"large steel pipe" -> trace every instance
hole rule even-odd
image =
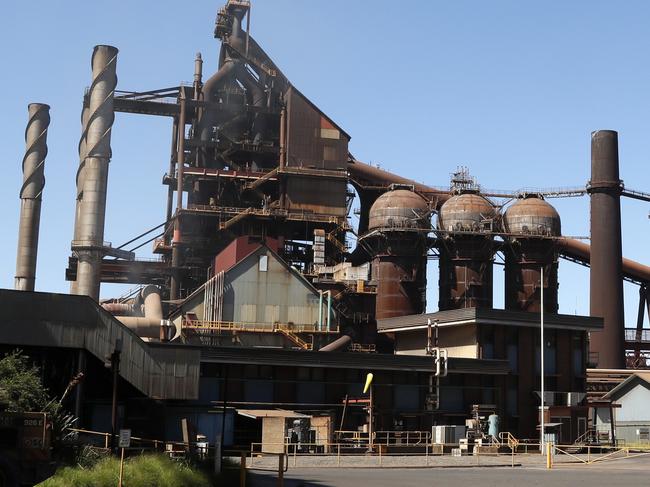
[[[617,131],[601,130],[592,133],[591,146],[591,180],[588,186],[590,196],[591,220],[590,233],[591,239],[590,274],[590,315],[604,317],[604,327],[602,331],[591,333],[590,351],[598,353],[598,368],[623,368],[625,364],[624,341],[624,316],[620,198],[623,184],[619,178],[618,144]]]
[[[20,191],[21,205],[16,266],[15,285],[15,290],[33,291],[35,284],[42,192],[45,184],[44,171],[44,165],[47,153],[47,133],[50,121],[49,106],[45,104],[33,103],[28,106],[29,118],[25,133],[26,152],[22,162],[23,176],[23,183]]]
[[[71,246],[78,256],[77,283],[74,290],[76,294],[86,295],[99,299],[101,264],[103,253],[103,247],[108,167],[111,156],[110,138],[114,117],[114,93],[117,82],[116,65],[118,49],[114,47],[101,45],[95,47],[92,58],[92,66],[93,80],[88,93],[89,105],[87,123],[84,136],[84,154],[80,169],[82,176],[77,182],[81,185],[78,217],[75,232],[76,239]]]

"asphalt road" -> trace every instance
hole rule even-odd
[[[540,486],[574,487],[584,485],[591,487],[640,486],[650,485],[650,458],[643,458],[622,460],[600,465],[578,466],[562,466],[549,471],[539,467],[518,467],[512,468],[494,467],[472,468],[416,468],[410,469],[388,468],[323,468],[319,469],[307,468],[290,469],[285,475],[284,487],[413,487],[458,485],[459,481],[466,485],[475,485],[483,487],[507,487]],[[269,472],[251,471],[248,485],[254,487],[277,487],[277,474]]]

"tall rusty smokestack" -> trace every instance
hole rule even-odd
[[[111,156],[110,138],[114,117],[114,91],[117,83],[116,66],[118,49],[111,46],[100,45],[95,47],[92,58],[92,71],[93,79],[88,94],[88,117],[80,148],[84,152],[81,158],[78,181],[78,211],[72,247],[78,258],[77,277],[76,286],[72,286],[71,291],[76,294],[85,295],[98,299],[99,295],[103,247],[108,167]]]
[[[22,162],[23,176],[23,184],[20,191],[21,204],[15,280],[15,290],[34,291],[35,281],[42,195],[45,182],[44,173],[44,165],[47,154],[47,133],[50,121],[49,106],[45,104],[33,103],[28,106],[29,118],[25,133],[26,152]]]
[[[620,198],[622,183],[619,177],[618,136],[617,131],[605,130],[592,132],[591,145],[591,179],[588,185],[588,191],[590,195],[591,217],[590,298],[590,315],[604,317],[604,327],[602,331],[591,333],[590,350],[598,353],[598,368],[625,368],[624,337],[624,314]]]

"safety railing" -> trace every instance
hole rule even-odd
[[[192,320],[185,318],[182,323],[182,329],[202,331],[214,331],[218,332],[225,331],[253,332],[258,333],[276,333],[286,331],[294,333],[317,333],[326,334],[339,332],[338,328],[332,328],[328,331],[319,329],[317,324],[294,324],[272,323],[248,322],[207,321],[201,320]]]
[[[629,328],[625,328],[625,341],[632,342],[646,342],[650,343],[650,329],[643,329]]]

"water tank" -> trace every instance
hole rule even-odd
[[[452,197],[445,202],[440,209],[438,221],[438,229],[449,232],[460,231],[472,231],[491,230],[490,226],[497,214],[495,207],[489,200],[477,193],[463,193]]]
[[[412,191],[404,189],[396,189],[385,193],[378,197],[372,206],[369,211],[369,230],[381,228],[410,229],[429,229],[430,225],[429,208],[427,202],[419,195]]]
[[[488,435],[494,437],[498,437],[499,431],[499,416],[495,414],[491,414],[488,418]]]

